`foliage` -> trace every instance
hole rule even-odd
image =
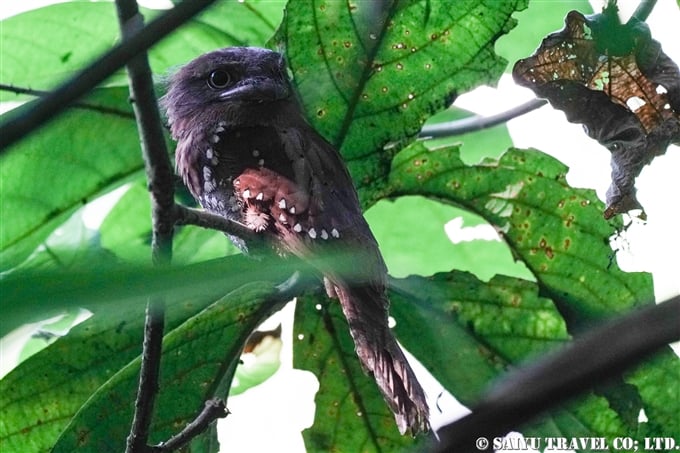
[[[230,45],[270,45],[284,50],[311,123],[343,152],[356,184],[371,222],[390,264],[402,278],[391,278],[390,293],[398,338],[451,393],[470,406],[507,370],[568,342],[572,336],[604,318],[654,300],[650,275],[622,272],[612,259],[608,239],[622,225],[619,217],[604,221],[603,206],[592,191],[572,188],[565,182],[566,167],[540,151],[514,149],[503,126],[435,145],[413,141],[424,122],[462,93],[482,84],[494,84],[508,65],[493,49],[497,39],[512,30],[526,3],[522,0],[458,1],[456,8],[426,0],[396,2],[383,13],[370,3],[250,1],[219,3],[149,51],[154,72],[159,77],[202,52]],[[142,265],[149,255],[150,217],[136,130],[123,77],[114,76],[74,108],[0,157],[2,186],[0,244],[3,307],[2,334],[30,321],[79,306],[95,315],[22,363],[0,382],[0,443],[11,451],[120,451],[129,426],[142,334],[142,305],[148,294],[166,293],[169,306],[159,401],[151,440],[162,441],[194,417],[206,398],[227,396],[240,351],[248,335],[274,307],[272,286],[289,276],[291,267],[234,256],[213,260],[235,252],[220,233],[185,227],[176,232],[173,268],[156,271]],[[413,446],[416,441],[400,436],[376,386],[361,371],[339,306],[314,293],[302,297],[296,307],[294,365],[314,372],[320,381],[314,426],[303,433],[308,451],[395,451]],[[4,83],[47,90],[117,39],[115,15],[110,4],[89,2],[52,5],[3,21],[0,77]],[[666,350],[605,391],[595,390],[548,413],[524,431],[545,436],[633,437],[674,435],[680,432],[677,419],[680,366],[676,356]],[[128,189],[95,233],[65,246],[52,247],[58,227],[68,237],[83,206],[125,184]],[[441,248],[424,231],[442,232],[442,220],[461,214],[466,222],[492,224],[506,245],[478,241],[455,248],[443,238]],[[419,254],[415,244],[425,237],[432,251]],[[399,215],[398,237],[393,220],[379,210]],[[638,424],[637,415],[642,407],[650,421]],[[15,96],[0,91],[2,101]]]

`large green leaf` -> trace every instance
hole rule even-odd
[[[288,275],[280,260],[259,262],[236,255],[220,261],[167,269],[162,272],[155,269],[105,268],[92,263],[86,271],[30,273],[25,279],[16,274],[1,282],[0,291],[11,306],[19,305],[23,299],[38,301],[31,311],[45,310],[42,302],[55,304],[56,308],[86,306],[95,314],[44,350],[29,358],[0,381],[0,441],[3,445],[20,446],[25,443],[36,446],[34,451],[41,451],[54,444],[56,438],[76,412],[97,389],[138,355],[141,346],[144,303],[149,295],[164,294],[168,305],[166,327],[168,333],[222,295],[258,279],[261,272],[274,280],[283,281]],[[8,316],[7,307],[3,307],[3,328]],[[200,326],[194,326],[196,336],[201,334]],[[23,282],[31,282],[30,288]]]
[[[494,277],[489,283],[483,283],[471,274],[456,271],[427,277],[414,277],[391,280],[390,289],[391,311],[397,322],[395,331],[399,339],[426,367],[436,377],[464,404],[470,405],[477,401],[492,380],[506,370],[508,366],[539,355],[564,344],[569,338],[564,322],[551,300],[539,297],[536,283],[503,276]]]
[[[283,16],[284,8],[286,4],[286,0],[245,0],[241,1],[221,0],[214,3],[209,9],[197,16],[194,20],[208,25],[227,35],[230,45],[249,46],[263,46],[271,37],[274,33]],[[176,4],[179,0],[172,0]]]
[[[308,296],[299,299],[296,307],[294,331],[294,367],[311,371],[318,377],[320,386],[315,398],[316,408],[314,425],[303,433],[307,452],[341,451],[346,452],[403,451],[414,444],[413,439],[399,435],[392,413],[384,401],[373,379],[364,373],[354,351],[354,345],[339,304],[322,296]]]
[[[392,313],[396,320],[395,331],[399,339],[444,386],[466,405],[472,406],[506,371],[566,344],[569,339],[564,321],[550,300],[539,296],[537,283],[501,276],[497,276],[487,283],[482,282],[470,274],[456,271],[427,278],[413,277],[392,280],[390,287]],[[522,430],[527,435],[563,437],[603,437],[612,438],[631,434],[604,398],[587,394],[570,403],[556,407],[536,422]]]
[[[152,424],[150,443],[155,444],[164,441],[181,429],[199,413],[205,401],[213,397],[226,398],[241,349],[251,331],[281,305],[268,299],[275,289],[265,282],[254,282],[231,293],[169,332],[164,337],[160,387],[156,402],[156,415]],[[93,394],[66,427],[52,451],[57,452],[85,451],[92,452],[120,452],[124,447],[132,417],[139,370],[139,359],[135,359],[119,371]]]
[[[0,67],[0,81],[18,86],[41,90],[48,90],[80,69],[101,53],[107,50],[119,40],[120,32],[114,4],[107,2],[68,2],[48,6],[14,16],[3,21],[1,32],[0,51],[3,56],[3,63]],[[233,35],[202,21],[190,21],[182,29],[182,33],[174,33],[149,51],[149,62],[154,73],[165,73],[170,68],[188,61],[196,56],[216,48],[239,44],[262,45],[273,34],[273,27],[253,27],[247,35]],[[237,16],[230,19],[229,10],[243,10],[244,6],[238,2],[223,2],[221,20],[238,26]],[[126,75],[122,71],[108,80],[108,84],[127,85]],[[142,9],[147,21],[157,15],[158,11]],[[0,100],[11,100],[17,97],[12,93],[0,92]],[[258,9],[250,7],[252,17],[257,17]]]
[[[644,273],[626,273],[620,270],[613,259],[608,239],[620,225],[620,221],[608,222],[601,217],[602,204],[591,190],[573,189],[565,181],[566,167],[553,158],[537,151],[510,149],[499,159],[487,159],[477,165],[466,165],[460,160],[458,146],[429,150],[419,142],[395,156],[390,181],[393,196],[419,194],[462,206],[480,215],[493,225],[508,244],[516,258],[524,262],[540,284],[542,290],[557,303],[571,330],[575,331],[592,321],[627,311],[635,306],[653,301],[651,276]]]
[[[363,201],[367,203],[376,199],[382,191],[392,155],[401,147],[401,143],[414,137],[431,114],[448,106],[458,94],[484,83],[495,83],[508,62],[494,54],[493,47],[497,38],[510,30],[516,22],[510,16],[527,5],[523,0],[484,1],[472,0],[458,1],[454,7],[448,3],[423,0],[397,2],[289,2],[283,22],[273,42],[283,48],[294,75],[294,81],[309,119],[318,131],[339,148],[347,161]]]
[[[143,168],[135,122],[124,114],[131,114],[127,89],[120,88],[97,89],[86,102],[119,110],[124,115],[86,109],[71,109],[45,128],[16,145],[0,156],[0,176],[3,186],[0,205],[0,216],[11,221],[3,221],[3,226],[0,230],[0,255],[3,270],[12,267],[22,260],[77,208],[104,191],[121,184]]]
[[[125,261],[138,262],[148,262],[150,258],[151,230],[151,211],[149,195],[145,182],[141,180],[131,186],[107,215],[99,229],[101,246]],[[173,243],[173,263],[178,264],[185,264],[204,261],[238,253],[238,249],[220,232],[193,227],[177,228]]]

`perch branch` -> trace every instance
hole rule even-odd
[[[438,432],[441,442],[433,447],[433,451],[479,452],[474,441],[482,436],[488,440],[505,434],[549,408],[592,387],[594,381],[600,383],[620,374],[669,343],[680,339],[680,295],[660,304],[647,306],[633,313],[623,316],[585,334],[560,351],[534,365],[518,370],[485,397],[469,415],[441,428]]]
[[[216,215],[209,212],[180,205],[175,205],[175,216],[177,225],[193,225],[205,228],[221,231],[228,234],[236,236],[246,241],[255,241],[262,240],[261,235],[257,234],[239,222]]]
[[[0,124],[0,153],[4,152],[13,144],[34,130],[40,127],[127,63],[132,58],[155,44],[188,20],[214,2],[216,0],[185,0],[161,15],[139,31],[95,60],[89,65],[48,95],[38,100],[32,108],[20,115],[14,116]]]
[[[420,138],[437,138],[460,135],[492,127],[506,122],[512,119],[530,112],[545,105],[547,101],[543,99],[534,99],[525,103],[503,112],[493,115],[487,117],[479,115],[454,121],[424,126],[419,135]]]

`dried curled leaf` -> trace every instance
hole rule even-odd
[[[547,98],[554,107],[564,111],[569,121],[583,124],[587,134],[611,151],[612,183],[607,193],[607,207],[603,215],[608,219],[619,213],[642,208],[635,196],[635,179],[645,165],[650,163],[655,156],[664,154],[670,143],[680,144],[680,73],[676,64],[664,54],[659,43],[653,39],[646,24],[633,18],[624,25],[619,22],[616,7],[608,7],[600,14],[587,17],[573,10],[566,16],[564,29],[547,36],[533,55],[516,63],[513,69],[513,77],[516,82],[533,90],[538,96]]]

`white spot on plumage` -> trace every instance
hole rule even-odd
[[[246,189],[242,194],[243,198],[247,198],[246,199],[251,197],[251,194],[249,189]]]
[[[210,139],[211,142],[215,144],[219,142],[220,141],[220,137],[217,135],[212,135]]]
[[[252,154],[253,157],[259,157],[260,155],[260,151],[256,149],[253,149]]]
[[[206,155],[207,159],[211,160],[214,156],[214,153],[212,148],[208,148],[206,151]]]
[[[300,233],[302,231],[302,227],[300,223],[297,223],[293,228],[294,231]]]
[[[264,159],[259,159],[258,161],[258,165],[261,166],[265,165],[264,164]]]
[[[215,188],[214,181],[210,180],[205,180],[204,183],[204,191],[206,192],[210,192],[214,190]]]
[[[325,229],[322,229],[320,235],[322,239],[326,240],[330,237]]]
[[[317,233],[315,229],[313,228],[311,228],[308,232],[309,237],[313,239],[315,239],[317,237]]]
[[[215,133],[218,134],[225,131],[225,128],[223,126],[219,125],[218,126],[215,130]]]
[[[287,219],[285,215],[282,212],[279,216],[279,221],[280,221],[285,224],[286,222],[287,224]]]
[[[259,201],[263,200],[264,196],[262,192],[261,192],[256,196],[256,200],[260,200]]]
[[[281,209],[285,209],[286,207],[286,202],[285,198],[281,198],[278,203],[279,208]]]
[[[226,121],[221,121],[218,123],[218,127],[225,127],[227,125]]]
[[[339,231],[337,229],[333,228],[331,232],[331,235],[335,238],[339,238],[340,236]]]
[[[292,206],[289,210],[289,211],[291,214],[295,214],[296,213],[296,209],[295,206]]]

